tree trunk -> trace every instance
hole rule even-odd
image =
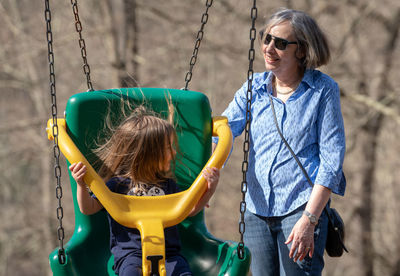
[[[359,136],[358,143],[362,146],[364,162],[361,171],[361,201],[363,204],[360,209],[361,227],[361,248],[360,252],[365,276],[373,276],[374,268],[374,252],[372,232],[372,227],[374,204],[372,196],[373,194],[373,187],[376,164],[378,137],[383,116],[379,115],[375,118],[367,125],[362,130],[363,134]]]
[[[126,51],[125,55],[125,69],[128,73],[120,76],[120,81],[121,87],[134,86],[138,86],[139,74],[137,58],[139,49],[138,48],[138,32],[139,34],[137,19],[136,8],[137,10],[136,0],[124,0],[124,8],[125,28],[123,34],[126,39],[125,46],[123,51]]]
[[[137,61],[138,51],[139,53],[137,34],[138,36],[137,9],[136,0],[122,0],[118,1],[114,0],[107,0],[103,2],[104,6],[103,11],[105,20],[109,26],[110,32],[106,34],[108,38],[109,53],[111,54],[111,63],[114,68],[116,73],[114,79],[115,85],[119,87],[134,87],[139,86],[139,65]]]
[[[362,228],[361,243],[361,250],[363,267],[365,276],[370,276],[374,275],[374,268],[375,252],[373,243],[372,228],[374,206],[373,197],[373,184],[375,180],[375,173],[377,166],[377,154],[378,138],[383,119],[382,113],[379,113],[366,124],[362,129],[364,135],[361,135],[361,141],[358,141],[362,147],[363,153],[363,165],[361,173],[362,177],[361,185],[361,199],[363,204],[360,210],[361,224]],[[396,49],[396,44],[398,40],[400,24],[400,8],[395,13],[393,20],[390,20],[388,25],[388,39],[385,44],[386,54],[383,61],[383,67],[379,79],[379,83],[378,87],[371,87],[370,92],[371,96],[379,102],[385,98],[386,94],[390,89],[388,75],[392,68],[394,49]]]

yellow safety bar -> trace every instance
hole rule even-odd
[[[87,168],[87,172],[84,178],[85,182],[111,216],[119,223],[127,227],[139,229],[141,234],[142,248],[142,263],[143,275],[149,275],[152,268],[152,261],[146,257],[155,256],[156,259],[160,259],[159,264],[159,272],[160,276],[166,276],[165,263],[165,249],[164,228],[178,224],[186,218],[207,189],[206,181],[200,173],[193,183],[187,190],[178,193],[161,196],[145,197],[124,195],[112,192],[108,189],[103,180],[96,172],[76,146],[67,133],[65,119],[57,119],[58,133],[58,143],[61,151],[70,163],[82,162]],[[232,145],[232,134],[226,117],[218,116],[213,118],[213,136],[217,136],[220,138],[217,146],[211,157],[204,167],[214,167],[221,168],[229,155]],[[53,119],[50,119],[47,124],[47,132],[49,140],[53,140],[54,138],[52,129],[53,125]]]

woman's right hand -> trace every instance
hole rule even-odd
[[[73,178],[74,178],[78,185],[82,186],[83,187],[86,185],[83,179],[86,173],[86,166],[81,162],[77,162],[79,163],[74,163],[70,165],[69,169],[71,172]]]

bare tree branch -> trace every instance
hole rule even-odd
[[[393,119],[396,123],[400,125],[400,115],[395,108],[389,107],[389,106],[366,95],[359,94],[355,93],[349,93],[345,92],[347,93],[343,93],[344,96],[356,102],[364,104],[366,107],[371,108],[376,112],[378,112]],[[392,93],[392,95],[397,94],[399,93]]]

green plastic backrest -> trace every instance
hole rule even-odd
[[[104,133],[104,119],[107,115],[117,121],[123,117],[121,109],[128,101],[131,106],[144,105],[164,117],[168,116],[167,98],[171,99],[175,109],[175,120],[180,152],[175,172],[179,186],[183,190],[187,189],[201,171],[211,154],[211,144],[212,122],[210,105],[206,96],[199,92],[157,88],[123,88],[81,93],[72,96],[67,103],[66,112],[67,131],[72,139],[91,164],[95,164],[97,159],[92,150]],[[105,210],[91,216],[83,215],[79,210],[76,199],[76,182],[70,177],[75,213],[75,228],[73,236],[65,246],[67,261],[62,265],[58,263],[57,249],[50,256],[50,265],[54,275],[114,275],[112,269],[113,259],[109,249],[109,229]],[[182,253],[188,260],[194,275],[245,275],[248,270],[249,262],[249,256],[248,251],[244,260],[238,259],[235,253],[235,244],[218,240],[209,234],[204,223],[204,212],[182,222],[179,226],[183,246]]]

